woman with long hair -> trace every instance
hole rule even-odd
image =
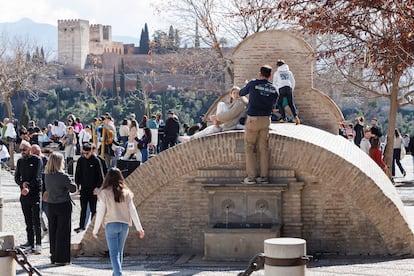
[[[180,142],[184,142],[195,139],[207,136],[215,133],[237,129],[242,129],[245,127],[240,124],[240,120],[245,114],[246,108],[248,101],[246,97],[241,97],[239,94],[240,88],[236,86],[233,86],[229,94],[229,104],[221,101],[217,104],[216,113],[215,115],[211,115],[210,119],[213,123],[213,124],[198,132],[191,136],[181,136],[178,138]]]
[[[122,275],[123,252],[125,243],[131,223],[131,219],[139,235],[139,238],[144,238],[145,233],[140,221],[138,214],[133,201],[133,194],[124,183],[124,179],[121,172],[118,168],[111,168],[106,175],[102,186],[98,196],[98,205],[95,223],[93,230],[93,237],[98,239],[97,235],[102,222],[105,228],[105,234],[110,256],[114,276]]]
[[[142,158],[141,162],[143,163],[147,161],[148,159],[149,152],[148,149],[148,144],[150,144],[152,140],[152,136],[151,129],[147,128],[149,127],[144,127],[144,133],[142,137],[140,139],[136,137],[135,139],[138,143],[138,147],[141,153]]]
[[[382,152],[380,148],[380,141],[378,137],[373,137],[372,141],[371,142],[371,146],[369,150],[369,156],[385,171],[387,170],[387,166],[382,157]]]
[[[48,206],[48,221],[50,245],[51,263],[58,265],[65,265],[70,264],[71,256],[70,248],[71,244],[71,220],[72,206],[69,193],[77,191],[77,186],[72,181],[68,175],[64,173],[64,158],[62,154],[58,152],[53,152],[49,157],[45,170],[45,184],[46,190],[45,195]]]
[[[401,151],[401,147],[404,146],[403,140],[401,135],[398,129],[395,129],[395,134],[393,150],[393,154],[392,171],[392,175],[394,178],[395,174],[395,162],[398,166],[400,171],[403,175],[404,177],[406,176],[406,172],[402,165],[400,161]]]

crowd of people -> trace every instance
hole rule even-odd
[[[355,123],[346,124],[342,121],[339,126],[339,134],[347,139],[359,147],[373,159],[387,174],[391,176],[393,182],[396,172],[396,165],[404,177],[406,176],[406,171],[400,161],[404,156],[406,152],[414,153],[414,136],[410,138],[409,134],[401,135],[400,131],[396,128],[394,131],[394,138],[392,162],[391,168],[388,168],[387,164],[384,162],[383,157],[385,151],[386,143],[381,143],[381,137],[383,137],[383,133],[378,124],[378,118],[372,118],[370,125],[366,124],[363,116],[355,118]]]
[[[148,118],[145,114],[139,122],[133,113],[127,118],[123,119],[117,128],[110,114],[96,118],[89,124],[83,125],[82,120],[72,114],[68,116],[66,122],[56,120],[44,127],[38,127],[34,121],[29,121],[28,125],[17,128],[16,123],[6,117],[0,124],[0,158],[3,164],[7,163],[10,156],[8,148],[13,142],[22,156],[17,162],[14,178],[21,190],[20,201],[26,225],[27,242],[20,246],[36,254],[42,253],[42,231],[49,231],[51,264],[66,265],[71,263],[70,252],[72,201],[69,193],[79,193],[81,206],[79,225],[73,230],[79,233],[87,228],[88,218],[96,216],[93,235],[97,239],[99,229],[103,224],[114,275],[121,275],[123,251],[129,225],[133,222],[140,238],[144,238],[145,234],[133,201],[133,194],[124,183],[124,179],[121,170],[116,167],[119,160],[137,160],[143,163],[147,161],[151,153],[158,153],[180,143],[223,131],[238,129],[245,129],[244,136],[246,159],[246,177],[242,180],[242,184],[269,184],[268,172],[269,168],[268,147],[269,127],[272,116],[277,110],[280,114],[280,122],[290,121],[301,124],[293,97],[295,82],[293,75],[284,61],[280,60],[276,63],[278,68],[271,83],[272,67],[266,64],[260,67],[258,78],[247,82],[243,88],[235,86],[229,91],[228,102],[219,102],[215,114],[208,117],[212,124],[208,127],[205,114],[200,116],[200,122],[191,127],[184,124],[184,134],[180,136],[180,122],[177,115],[170,109],[168,116],[164,123],[160,112]],[[366,125],[364,117],[357,117],[354,124],[340,124],[340,134],[359,147],[375,161],[385,171],[389,170],[383,159],[383,149],[379,140],[383,135],[376,118],[371,119],[371,125]],[[395,177],[395,164],[405,177],[406,172],[400,162],[402,151],[414,152],[414,141],[407,134],[403,136],[395,129],[391,175]],[[285,112],[285,106],[289,106],[293,116],[289,119]],[[75,154],[80,156],[76,163],[76,171],[73,166]],[[47,216],[47,224],[42,219],[42,211]]]
[[[42,254],[42,238],[44,233],[48,233],[50,242],[50,262],[56,265],[66,265],[71,263],[70,248],[72,225],[72,200],[69,193],[79,193],[81,206],[79,224],[73,231],[80,232],[86,229],[89,219],[98,214],[98,218],[94,230],[95,235],[101,224],[105,226],[108,245],[115,275],[122,275],[122,254],[130,219],[136,225],[140,238],[145,236],[132,200],[134,195],[123,183],[123,175],[117,167],[117,159],[125,157],[125,149],[131,141],[140,153],[138,161],[144,162],[148,160],[148,148],[152,140],[150,127],[159,130],[161,144],[173,146],[172,137],[178,138],[177,116],[171,110],[165,124],[159,113],[148,120],[144,117],[138,124],[133,113],[128,119],[123,120],[119,128],[115,127],[114,119],[108,114],[94,119],[93,123],[84,126],[79,118],[69,114],[66,123],[57,120],[43,128],[36,126],[35,121],[29,121],[27,128],[23,126],[19,127],[6,117],[0,125],[0,148],[2,165],[7,166],[10,158],[9,148],[12,143],[21,156],[17,161],[14,174],[15,182],[21,188],[20,200],[26,226],[27,241],[19,246],[26,251],[35,254]],[[73,163],[75,155],[80,155],[74,171]],[[158,152],[166,148],[161,147],[153,149]],[[115,243],[111,240],[121,240],[123,244]],[[97,209],[98,196],[102,202]],[[121,209],[127,212],[117,212]]]

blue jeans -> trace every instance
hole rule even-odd
[[[127,235],[128,235],[129,228],[128,224],[124,223],[117,222],[107,223],[105,230],[106,238],[110,256],[110,258],[113,270],[113,276],[121,276],[122,274],[123,251]]]
[[[147,161],[148,159],[148,157],[149,153],[148,148],[145,148],[140,150],[141,152],[142,159],[141,163],[143,163]]]

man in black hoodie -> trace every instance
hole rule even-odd
[[[164,136],[162,144],[163,144],[163,149],[161,150],[165,150],[177,144],[177,142],[179,134],[179,122],[178,118],[174,113],[173,111],[169,111],[168,114],[168,118],[165,123],[164,132]]]
[[[27,242],[21,246],[36,254],[40,254],[42,249],[41,246],[41,234],[40,211],[40,203],[42,187],[42,160],[38,157],[30,153],[31,149],[30,143],[26,141],[22,141],[19,147],[22,157],[17,162],[15,174],[15,182],[19,185],[21,192],[20,201],[25,220],[27,236]],[[36,246],[35,243],[35,238],[36,240]]]
[[[104,176],[104,172],[100,162],[98,158],[93,154],[92,147],[91,143],[84,143],[82,148],[83,148],[82,156],[78,159],[76,168],[75,177],[75,183],[77,184],[80,191],[80,195],[81,211],[79,227],[73,230],[76,232],[84,231],[86,227],[85,223],[87,214],[87,209],[88,203],[91,213],[92,218],[96,214],[97,197],[97,193],[98,189],[102,184]]]

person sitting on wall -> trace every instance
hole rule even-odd
[[[240,88],[235,86],[230,90],[230,103],[228,104],[221,102],[218,103],[217,108],[216,115],[211,115],[210,120],[212,120],[214,124],[208,127],[203,130],[198,132],[191,136],[180,136],[179,138],[180,142],[185,142],[190,140],[199,138],[204,137],[208,135],[220,132],[225,131],[237,129],[244,129],[239,123],[241,118],[245,113],[246,108],[248,100],[244,97],[239,96]]]

